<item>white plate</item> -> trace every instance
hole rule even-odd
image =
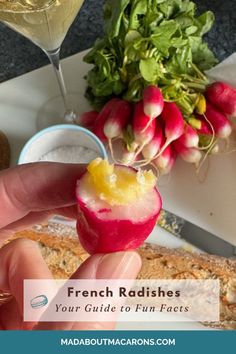
[[[236,214],[236,158],[234,154],[212,158],[209,172],[206,181],[202,184],[198,182],[194,170],[191,166],[179,161],[176,166],[170,180],[167,184],[163,184],[160,188],[164,203],[164,208],[220,236],[236,245],[236,234],[234,222]],[[36,131],[36,117],[41,106],[50,98],[59,95],[58,89],[51,66],[47,66],[6,82],[0,85],[0,127],[9,138],[12,154],[11,164],[16,165],[21,150],[25,143]],[[81,112],[88,110],[88,104],[83,97],[86,85],[84,77],[90,67],[82,61],[84,53],[79,53],[62,61],[62,65],[69,91],[78,92],[81,98]],[[148,241],[175,248],[184,245],[184,243],[157,226]],[[200,325],[193,323],[189,325],[165,325],[164,328],[175,329],[182,328],[194,329],[205,328]],[[159,324],[158,329],[163,326]]]

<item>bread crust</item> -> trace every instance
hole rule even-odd
[[[9,142],[5,134],[1,131],[0,132],[0,170],[2,170],[8,168],[10,165],[11,151]]]
[[[171,249],[147,243],[138,249],[143,265],[137,279],[220,279],[220,322],[208,323],[204,323],[205,325],[218,328],[231,329],[236,329],[236,260],[222,257],[205,254],[192,253],[182,249]],[[12,239],[19,238],[27,238],[38,242],[41,248],[42,254],[54,277],[58,279],[65,279],[70,277],[84,260],[88,258],[89,256],[79,243],[78,238],[74,229],[63,226],[58,227],[58,225],[49,224],[35,229],[22,231],[15,234]]]
[[[138,277],[140,279],[220,279],[220,322],[208,323],[206,324],[212,327],[230,329],[236,329],[236,260],[207,254],[201,254],[189,252],[182,249],[170,249],[150,244],[146,244],[139,249],[139,250],[143,263],[141,271]]]

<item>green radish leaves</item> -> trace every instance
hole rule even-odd
[[[198,17],[195,21],[195,23],[198,28],[198,35],[201,36],[207,33],[212,28],[215,18],[214,14],[210,11],[209,11]]]
[[[96,42],[93,49],[85,56],[84,61],[94,66],[87,75],[88,88],[86,95],[95,109],[99,109],[102,104],[114,96],[120,96],[129,101],[136,102],[142,98],[142,92],[144,87],[150,84],[157,85],[162,91],[165,99],[176,101],[183,110],[182,114],[186,115],[193,110],[192,96],[197,92],[204,90],[208,82],[203,72],[215,65],[217,61],[214,55],[203,40],[203,35],[210,30],[214,22],[214,14],[209,11],[198,17],[196,15],[196,5],[191,0],[106,0],[104,8],[104,38]]]
[[[154,83],[157,81],[161,74],[161,69],[159,63],[154,59],[156,58],[147,58],[149,59],[144,59],[140,60],[140,64],[139,66],[140,72],[144,80],[148,82],[149,83]]]

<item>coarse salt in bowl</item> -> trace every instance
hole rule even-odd
[[[18,162],[20,164],[43,161],[59,162],[66,163],[88,163],[97,157],[107,158],[106,150],[102,142],[90,131],[82,127],[74,125],[65,124],[61,125],[55,125],[40,131],[31,138],[22,149]]]

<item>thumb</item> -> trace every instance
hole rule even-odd
[[[94,255],[87,259],[79,268],[72,277],[72,279],[135,279],[137,276],[141,268],[141,259],[137,252],[130,251],[128,252],[120,252],[109,254],[100,254]],[[34,329],[41,330],[91,330],[100,329],[98,330],[112,329],[116,326],[114,322],[98,322],[78,322],[70,323],[72,322],[48,323],[39,323]]]
[[[139,272],[141,267],[141,261],[140,257],[137,252],[131,251],[125,252],[119,252],[108,254],[98,254],[91,257],[86,260],[73,275],[71,279],[135,279]]]

